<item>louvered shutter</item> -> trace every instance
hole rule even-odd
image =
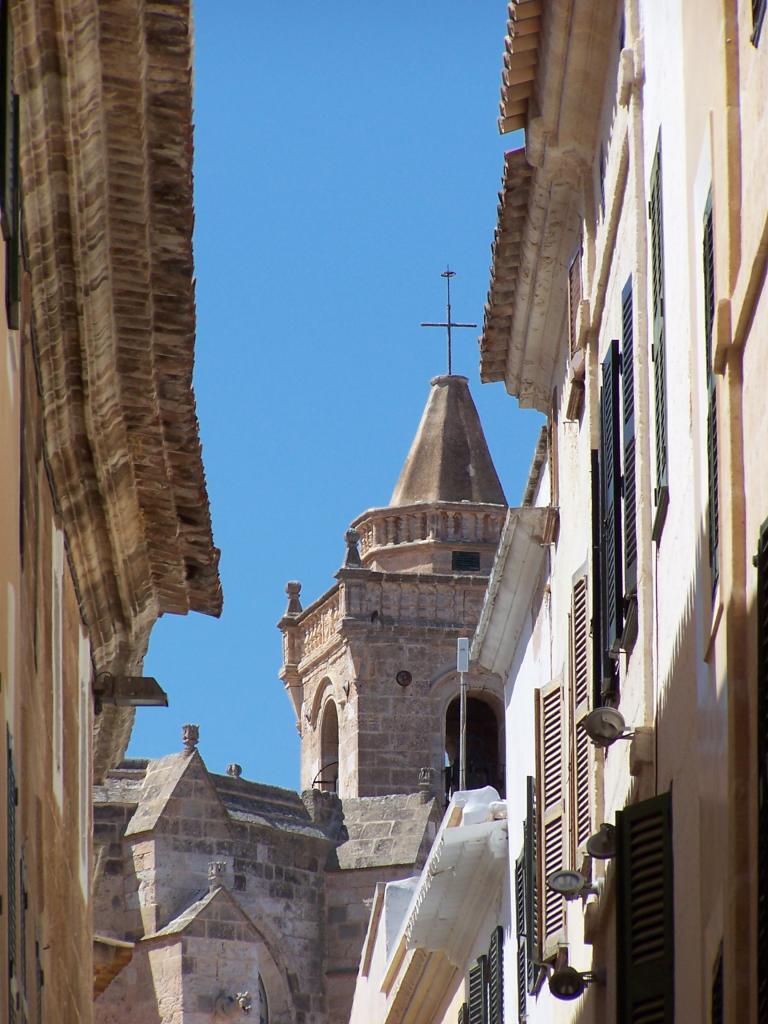
[[[632,278],[630,278],[623,289],[622,298],[621,376],[622,386],[623,462],[624,534],[624,593],[625,603],[635,595],[637,584],[636,478],[635,457],[634,368],[633,307]]]
[[[578,340],[576,333],[578,309],[582,294],[581,270],[582,258],[582,246],[581,243],[568,268],[569,328],[569,344],[571,356],[576,350]]]
[[[600,469],[600,451],[592,449],[591,454],[591,517],[592,539],[592,613],[591,624],[592,646],[592,699],[593,707],[601,706],[603,702],[602,692],[604,673],[604,646],[602,638],[603,629],[602,616],[602,511]]]
[[[707,452],[708,474],[708,523],[709,557],[713,589],[717,581],[719,570],[718,550],[719,546],[718,447],[716,384],[712,358],[713,329],[715,306],[714,249],[713,216],[710,194],[705,210],[703,238],[704,315],[707,391]]]
[[[458,1020],[458,1024],[469,1024],[469,1010],[468,1006],[465,1002],[459,1009]]]
[[[757,707],[757,751],[758,795],[757,906],[758,964],[768,964],[768,519],[761,528],[756,559],[757,573],[757,680],[758,684]],[[758,973],[758,1020],[768,1021],[768,971],[761,969]]]
[[[555,953],[558,945],[564,941],[565,915],[564,898],[546,887],[546,878],[552,873],[564,867],[566,834],[566,781],[565,774],[563,685],[560,680],[555,680],[537,692],[538,786],[537,810],[540,863],[539,875],[541,946],[544,959]]]
[[[614,656],[618,653],[623,620],[621,513],[621,479],[619,401],[619,357],[618,340],[612,340],[602,365],[602,384],[600,396],[601,418],[602,537],[603,605],[604,635],[603,641],[607,653]]]
[[[591,829],[590,796],[590,741],[580,724],[589,712],[589,684],[588,591],[587,578],[584,574],[573,584],[570,623],[571,670],[570,691],[571,731],[570,735],[571,755],[571,812],[572,816],[571,829],[572,842],[571,865],[576,866],[577,851],[590,835]]]
[[[489,1024],[503,1024],[504,1020],[503,1005],[503,928],[499,926],[493,930],[489,946],[487,962],[488,966],[488,1018]]]
[[[6,245],[6,307],[8,326],[13,329],[19,328],[18,313],[20,288],[19,267],[20,250],[19,183],[19,98],[13,91],[13,41],[8,0],[0,5],[0,45],[2,84],[2,111],[0,115],[0,129],[2,133],[2,153],[0,159],[2,166],[2,224]]]
[[[665,508],[667,499],[668,475],[667,408],[664,319],[665,315],[662,187],[661,139],[659,139],[651,173],[649,210],[651,234],[651,271],[653,318],[653,343],[652,354],[654,381],[654,403],[656,471],[655,505],[659,508]]]
[[[756,47],[759,43],[762,25],[766,11],[766,0],[752,0],[752,17],[753,29],[751,37],[751,41]]]
[[[674,971],[672,832],[671,799],[668,793],[628,807],[617,815],[617,967],[618,1019],[625,1024],[672,1024],[674,1017]]]
[[[527,946],[526,923],[525,890],[525,845],[515,863],[514,879],[515,891],[515,916],[517,943],[516,958],[517,980],[518,1015],[520,1020],[525,1019],[527,1007]]]
[[[540,959],[539,934],[539,901],[537,853],[537,834],[536,787],[535,779],[528,775],[526,782],[527,817],[524,826],[524,841],[525,875],[524,881],[526,950],[527,964],[526,971],[528,992],[534,993],[538,988],[539,970],[535,962]]]
[[[487,962],[486,957],[482,955],[469,971],[468,1016],[468,1024],[488,1024],[487,1003]]]

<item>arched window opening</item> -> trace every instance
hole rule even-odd
[[[505,772],[499,756],[499,723],[493,707],[485,701],[476,697],[467,696],[466,767],[466,789],[475,789],[492,785],[503,797]],[[447,766],[445,770],[446,794],[448,800],[459,787],[460,715],[460,701],[458,696],[447,706],[445,726],[445,755]]]
[[[313,785],[327,792],[337,792],[339,772],[339,731],[338,716],[335,702],[331,699],[326,702],[323,710],[321,730],[321,750],[320,769],[315,778]]]

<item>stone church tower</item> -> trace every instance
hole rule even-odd
[[[133,759],[110,771],[94,795],[94,921],[102,957],[97,966],[94,1024],[209,1024],[250,1019],[263,1024],[344,1024],[348,1020],[376,886],[410,878],[422,870],[444,812],[446,794],[457,785],[458,716],[456,638],[473,635],[507,506],[465,378],[445,375],[434,379],[426,408],[389,507],[363,512],[348,531],[346,557],[333,588],[302,610],[299,583],[288,584],[289,603],[282,621],[284,660],[281,674],[296,711],[301,737],[301,794],[246,779],[234,763],[221,775],[208,768],[197,750],[198,727],[184,726],[183,749],[153,760]],[[500,679],[472,670],[468,683],[468,786],[503,785],[503,705]]]
[[[288,583],[289,605],[279,625],[284,635],[284,663],[280,674],[296,709],[301,737],[301,789],[317,787],[337,792],[342,798],[407,793],[433,785],[441,793],[445,777],[449,787],[458,745],[456,638],[472,635],[478,620],[488,578],[506,512],[506,502],[465,377],[453,375],[434,378],[422,419],[388,507],[364,511],[347,534],[347,557],[333,587],[302,611],[298,583]],[[502,688],[496,678],[472,671],[469,682],[468,729],[468,769],[476,784],[503,786]]]

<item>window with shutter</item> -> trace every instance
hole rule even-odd
[[[503,1024],[504,1020],[503,1003],[503,929],[499,926],[494,929],[490,941],[487,960],[488,970],[488,1024]]]
[[[528,966],[526,924],[525,889],[525,876],[526,872],[525,845],[515,863],[514,881],[515,889],[515,913],[517,944],[516,958],[517,978],[518,1018],[524,1021],[527,1010],[527,972]]]
[[[564,710],[562,680],[555,680],[536,692],[537,748],[538,787],[537,805],[539,864],[537,889],[541,895],[540,914],[541,948],[543,959],[553,956],[564,939],[565,921],[564,898],[546,887],[545,880],[552,873],[563,868],[565,863],[566,821],[566,790],[564,740]]]
[[[649,208],[651,244],[651,273],[653,316],[653,342],[652,353],[654,384],[654,408],[656,475],[655,504],[657,508],[653,531],[654,540],[658,540],[661,534],[668,504],[668,462],[667,407],[664,321],[665,314],[662,185],[661,138],[659,138],[651,174]]]
[[[637,578],[636,484],[635,452],[634,371],[633,303],[632,280],[630,276],[622,291],[622,322],[621,355],[623,451],[624,539],[624,586],[625,604],[636,594]]]
[[[713,590],[717,582],[719,571],[718,547],[719,543],[718,450],[717,410],[716,399],[716,380],[713,368],[712,351],[715,302],[714,249],[713,215],[710,193],[705,209],[703,237],[704,316],[707,392],[707,453],[708,475],[708,524],[709,558]]]
[[[587,576],[583,575],[573,584],[570,623],[571,670],[570,683],[570,707],[572,728],[570,734],[571,756],[571,834],[572,840],[571,865],[577,867],[577,850],[585,843],[591,831],[590,794],[590,741],[580,724],[589,711],[588,602]]]
[[[581,277],[582,267],[582,245],[581,242],[568,268],[569,329],[569,345],[571,356],[576,351],[578,339],[576,334],[578,310],[582,295],[582,281]]]
[[[603,629],[603,641],[606,653],[613,658],[618,655],[623,622],[621,509],[620,414],[619,405],[619,348],[617,340],[612,340],[602,365],[602,383],[600,395],[601,436],[602,524]]]
[[[674,981],[673,884],[671,796],[667,793],[628,807],[616,815],[617,845],[616,867],[617,881],[617,969],[618,1019],[627,1024],[672,1024],[674,1017]]]
[[[602,706],[603,702],[602,692],[604,675],[604,645],[602,639],[602,565],[601,489],[600,470],[600,451],[592,449],[591,454],[591,511],[592,545],[592,613],[591,623],[592,649],[592,707]]]
[[[761,527],[757,554],[755,560],[757,568],[757,678],[758,686],[757,709],[757,774],[758,813],[757,858],[757,920],[758,964],[768,964],[768,519]],[[768,1020],[768,971],[758,971],[758,1020]]]
[[[481,956],[469,971],[468,991],[468,1024],[488,1024],[487,999],[487,957]]]

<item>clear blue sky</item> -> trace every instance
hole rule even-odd
[[[504,149],[522,144],[519,137],[499,137],[496,122],[507,7],[501,0],[401,0],[385,5],[338,0],[323,4],[264,0],[197,0],[195,46],[197,347],[195,385],[216,545],[222,549],[223,615],[219,621],[199,615],[163,617],[155,628],[145,667],[169,692],[170,709],[140,709],[129,753],[150,758],[180,749],[181,724],[200,723],[202,756],[214,772],[237,760],[249,778],[289,787],[298,786],[298,740],[292,708],[279,680],[280,636],[275,626],[285,607],[284,582],[300,579],[306,606],[330,585],[343,556],[343,530],[364,508],[386,505],[420,418],[432,375],[445,372],[444,332],[420,329],[420,321],[443,319],[445,296],[440,273],[448,261],[457,270],[452,297],[457,320],[482,322]],[[454,343],[454,370],[468,377],[509,502],[519,502],[542,418],[521,410],[500,384],[479,385],[477,331],[460,331]]]

